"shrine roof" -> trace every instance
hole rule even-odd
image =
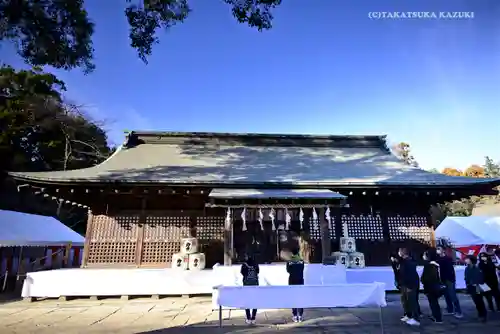
[[[90,168],[65,171],[35,172],[14,172],[8,173],[14,178],[33,182],[65,184],[102,183],[187,185],[258,188],[263,185],[278,187],[307,187],[316,186],[322,188],[341,186],[462,186],[485,184],[500,185],[500,179],[458,177],[429,172],[406,164],[391,153],[386,144],[386,136],[323,136],[255,134],[200,133],[156,132],[130,132],[126,141],[112,156],[102,163]]]

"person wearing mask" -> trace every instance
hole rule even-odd
[[[243,277],[243,286],[255,286],[259,285],[259,267],[252,256],[247,255],[243,264],[242,264],[240,272]],[[245,309],[246,317],[246,324],[254,324],[256,319],[257,309]]]
[[[300,258],[298,249],[294,249],[292,253],[292,257],[286,264],[286,269],[289,275],[288,284],[291,285],[304,285],[304,261]],[[293,318],[293,322],[303,322],[303,308],[293,308],[292,311]]]
[[[484,303],[482,291],[480,286],[484,284],[484,280],[482,272],[479,268],[477,264],[477,259],[474,255],[470,255],[465,258],[466,265],[464,279],[465,279],[466,289],[467,292],[471,297],[474,303],[480,319],[485,322],[487,318],[487,313],[486,308]]]
[[[458,318],[463,318],[462,312],[459,300],[457,296],[456,289],[456,276],[453,261],[450,256],[447,255],[445,249],[438,247],[436,251],[438,255],[437,263],[439,264],[440,270],[440,275],[442,282],[446,288],[444,291],[444,295],[446,304],[446,311],[445,315],[452,315]]]
[[[409,256],[408,250],[404,248],[400,248],[398,252],[400,259],[399,269],[401,293],[401,300],[405,314],[405,316],[400,320],[412,326],[420,326],[419,318],[417,292],[420,286],[419,277],[417,270],[416,262]]]
[[[432,313],[431,320],[437,323],[442,323],[442,314],[441,309],[439,303],[439,299],[442,294],[442,284],[440,276],[440,267],[437,261],[437,255],[435,249],[431,249],[424,253],[423,258],[425,262],[421,278],[421,281],[423,286],[424,292],[427,297],[429,303],[429,307]]]
[[[484,252],[479,254],[479,258],[480,260],[478,265],[483,274],[484,282],[490,289],[490,290],[484,293],[488,304],[489,309],[494,312],[495,310],[493,299],[495,299],[496,309],[498,311],[500,311],[500,298],[499,283],[496,271],[496,268],[491,258],[491,256]]]

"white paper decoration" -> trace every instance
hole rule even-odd
[[[269,218],[271,219],[272,226],[272,230],[274,231],[276,230],[275,221],[275,211],[272,207],[269,214]]]
[[[285,229],[288,230],[289,230],[291,222],[291,218],[292,219],[290,214],[289,213],[288,209],[286,207],[285,212],[285,223],[286,221]]]
[[[242,224],[242,231],[247,231],[246,220],[246,208],[243,208],[243,210],[241,214]]]
[[[303,229],[304,213],[302,208],[300,208],[299,214],[300,230],[304,230]]]
[[[327,220],[328,224],[330,230],[332,230],[331,219],[331,212],[329,207],[327,207],[325,211],[325,219]]]
[[[262,210],[263,209],[259,209],[258,218],[258,220],[260,224],[261,230],[264,231],[263,220],[264,220],[264,216]]]

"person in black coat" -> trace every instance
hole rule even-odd
[[[292,256],[290,260],[286,262],[286,269],[289,275],[288,284],[291,285],[304,285],[304,270],[305,266],[304,261],[300,258],[298,249],[293,249]],[[303,308],[292,308],[293,320],[295,322],[303,322]]]
[[[445,249],[439,246],[436,251],[438,255],[437,262],[440,267],[440,277],[445,287],[444,294],[446,305],[446,311],[445,315],[453,315],[457,318],[461,318],[463,317],[459,300],[456,293],[456,275],[454,266],[453,261],[451,257],[447,255]]]
[[[417,297],[420,286],[419,275],[418,275],[416,262],[409,256],[408,250],[404,248],[399,248],[398,254],[400,258],[399,267],[399,280],[401,291],[401,300],[405,315],[401,320],[412,326],[419,326],[419,305]]]
[[[491,289],[490,291],[483,293],[487,301],[490,311],[495,311],[493,300],[495,298],[496,310],[500,310],[500,298],[499,283],[496,271],[496,268],[489,254],[483,252],[479,254],[479,269],[482,271],[485,284]]]
[[[243,286],[254,286],[259,285],[259,277],[258,279],[260,269],[258,265],[252,256],[245,256],[245,262],[242,264],[240,272],[243,277]],[[254,324],[256,319],[257,309],[245,309],[246,317],[246,324]]]
[[[484,283],[484,279],[482,271],[479,268],[477,264],[477,258],[472,255],[468,255],[465,260],[466,266],[464,276],[466,287],[466,291],[471,297],[476,307],[478,313],[478,317],[483,321],[486,321],[487,317],[487,311],[484,302],[483,298],[483,294],[480,286]]]
[[[439,303],[439,299],[442,294],[442,284],[440,276],[440,267],[437,261],[437,255],[435,249],[430,249],[424,253],[423,258],[425,262],[421,278],[421,281],[423,286],[424,292],[428,299],[429,305],[432,315],[431,319],[437,323],[442,323],[442,314],[441,309]]]

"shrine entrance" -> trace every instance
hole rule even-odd
[[[214,189],[210,194],[211,200],[207,207],[226,207],[225,236],[225,265],[242,262],[246,255],[252,255],[259,263],[264,264],[284,261],[289,259],[293,250],[303,250],[305,240],[309,241],[307,236],[311,233],[321,237],[324,241],[321,246],[320,254],[330,255],[331,237],[335,228],[331,209],[341,207],[346,196],[327,190],[313,190],[309,189],[283,190],[272,189],[266,190],[242,189]]]

